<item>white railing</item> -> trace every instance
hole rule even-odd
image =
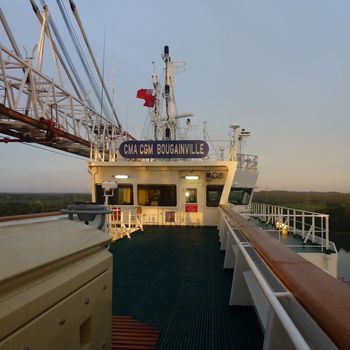
[[[247,170],[248,169],[257,169],[258,160],[258,156],[254,155],[241,154],[237,154],[236,158],[238,163],[237,167],[241,169]]]
[[[107,223],[108,231],[113,241],[120,239],[126,236],[130,239],[132,233],[139,230],[143,231],[143,221],[142,208],[137,206],[127,207],[122,207],[115,205],[110,205],[108,208],[114,212],[108,215],[108,221]]]
[[[300,236],[305,244],[309,241],[320,246],[322,251],[325,249],[337,252],[335,244],[329,240],[329,215],[320,213],[266,204],[253,202],[251,204],[249,212],[242,213],[243,216],[248,216],[253,217],[266,224],[270,224],[280,231],[280,233],[286,231],[294,234]]]
[[[134,139],[126,134],[119,137],[110,138],[106,140],[91,142],[90,153],[90,160],[96,162],[114,162],[122,157],[119,152],[120,143],[124,141]],[[228,147],[224,147],[221,143],[214,141],[209,142],[210,151],[206,157],[202,158],[191,158],[183,159],[179,158],[180,161],[198,162],[210,160],[213,161],[224,161],[229,159],[229,151]],[[254,155],[241,154],[237,154],[236,158],[237,162],[237,168],[245,170],[250,169],[257,170],[258,156]],[[155,161],[151,158],[145,158],[141,161]],[[130,159],[127,161],[135,161],[135,159]],[[162,161],[167,161],[167,159],[162,159]]]
[[[229,305],[254,305],[265,335],[263,349],[298,349],[302,350],[311,349],[336,349],[336,346],[299,303],[293,295],[273,273],[252,245],[232,222],[223,209],[219,209],[219,222],[218,226],[219,232],[220,250],[225,251],[224,269],[234,269]]]
[[[112,139],[108,139],[106,140],[91,142],[90,147],[90,161],[99,162],[114,162],[117,160],[119,152],[118,151],[117,145],[119,145],[119,141],[118,143],[112,140]]]

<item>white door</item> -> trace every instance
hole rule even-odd
[[[200,193],[199,194],[200,188],[198,185],[186,182],[183,185],[181,193],[181,200],[182,204],[181,207],[184,219],[184,224],[186,225],[195,226],[202,225],[202,218],[201,207],[199,203]]]

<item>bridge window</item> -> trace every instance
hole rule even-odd
[[[207,207],[215,207],[219,206],[219,204],[221,196],[223,189],[224,186],[222,185],[207,185],[206,202]]]
[[[144,206],[177,206],[176,191],[176,185],[155,185],[137,185],[138,193],[138,204]]]
[[[108,203],[112,205],[133,205],[134,201],[133,200],[133,188],[132,184],[118,184],[118,188],[114,191],[114,195],[113,197],[109,197],[109,199]],[[96,203],[101,204],[105,204],[104,191],[101,184],[96,184],[95,189],[96,199]]]
[[[249,204],[249,201],[252,193],[252,189],[250,188],[240,188],[232,187],[230,192],[229,199],[229,203],[231,203],[237,205],[245,205]]]

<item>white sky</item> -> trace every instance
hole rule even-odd
[[[350,97],[350,2],[346,0],[273,0],[226,0],[216,1],[204,0],[167,2],[152,0],[114,1],[76,0],[77,7],[99,62],[102,63],[103,32],[106,27],[106,79],[111,90],[115,88],[118,114],[121,121],[138,138],[147,112],[141,101],[135,98],[138,88],[151,88],[152,60],[160,68],[162,64],[160,55],[164,45],[170,45],[172,59],[187,61],[188,71],[176,76],[176,95],[179,112],[193,112],[196,117],[195,123],[200,124],[207,119],[212,138],[227,138],[228,124],[235,122],[252,132],[246,152],[259,155],[259,189],[334,191],[350,192],[350,136]],[[76,192],[89,190],[89,179],[85,161],[58,155],[19,144],[0,144],[0,191],[23,191]],[[0,3],[20,47],[32,48],[38,39],[40,29],[29,2],[21,0],[1,0]],[[56,0],[46,0],[55,19],[70,48],[69,39],[57,9]],[[53,75],[51,62],[46,61],[44,69],[47,75]],[[0,29],[0,41],[7,45],[4,34]],[[72,49],[74,61],[78,65],[78,60]],[[69,1],[63,0],[67,7]]]

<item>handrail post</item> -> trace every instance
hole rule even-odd
[[[326,218],[326,249],[329,250],[329,215],[327,215]]]
[[[321,216],[320,220],[321,218],[321,250],[323,253],[324,247],[324,221],[323,223],[324,216]]]
[[[303,210],[302,212],[302,237],[304,240],[305,228],[305,214]]]
[[[278,206],[278,219],[280,223],[282,219],[283,222],[282,215],[281,208],[282,207]]]
[[[293,233],[295,236],[296,232],[296,211],[294,208],[293,213]]]

